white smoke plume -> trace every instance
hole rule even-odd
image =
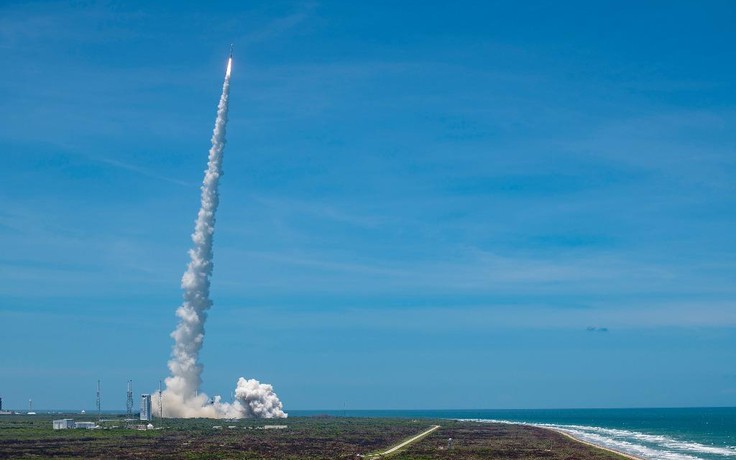
[[[171,374],[165,381],[166,387],[159,400],[159,394],[153,394],[154,411],[161,405],[164,417],[181,417],[234,418],[257,417],[270,418],[287,416],[282,409],[282,404],[270,385],[261,383],[256,380],[240,378],[235,389],[235,400],[231,403],[222,402],[219,395],[210,400],[206,394],[199,392],[203,367],[198,359],[204,338],[204,324],[212,302],[210,298],[210,279],[213,267],[213,239],[216,211],[219,203],[218,186],[220,177],[228,116],[228,101],[232,60],[232,55],[228,61],[221,97],[219,102],[207,168],[201,189],[201,205],[195,224],[195,229],[192,235],[193,245],[189,252],[190,261],[181,281],[184,300],[176,312],[179,322],[175,330],[171,335],[174,340],[171,359],[168,364]]]

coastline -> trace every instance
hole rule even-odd
[[[527,422],[516,422],[501,420],[491,420],[469,419],[452,419],[459,421],[473,421],[487,423],[500,423],[527,426],[531,426],[560,434],[573,441],[618,455],[631,460],[647,460],[644,458],[635,456],[631,454],[623,452],[580,439],[561,429],[551,427]]]
[[[562,430],[554,428],[540,426],[534,425],[540,428],[555,432],[560,434],[574,441],[602,450],[622,456],[631,460],[646,460],[641,457],[637,457],[633,455],[615,450],[610,448],[598,445],[578,438]]]
[[[108,458],[111,452],[128,452],[137,458],[182,458],[187,457],[218,458],[239,457],[247,450],[254,457],[266,459],[295,458],[310,460],[329,458],[355,458],[357,453],[372,458],[368,453],[390,455],[407,446],[405,454],[398,453],[397,458],[447,458],[447,449],[454,447],[450,439],[456,440],[457,450],[449,455],[454,458],[508,458],[510,453],[520,460],[538,459],[563,460],[641,459],[580,440],[561,430],[524,423],[512,423],[444,420],[439,431],[440,419],[317,417],[291,417],[282,430],[265,430],[274,423],[260,419],[243,419],[230,422],[226,430],[213,419],[169,419],[165,430],[139,431],[128,425],[123,414],[107,420],[107,426],[89,437],[73,430],[52,431],[52,421],[59,418],[59,414],[29,416],[21,415],[4,416],[0,422],[0,458],[45,457],[62,456],[66,458]],[[84,421],[95,419],[93,415],[68,414]]]

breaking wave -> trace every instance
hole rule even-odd
[[[502,423],[526,425],[552,429],[562,432],[582,441],[622,453],[648,460],[687,460],[724,459],[736,457],[736,446],[712,446],[690,441],[678,439],[669,436],[657,434],[652,434],[629,430],[580,425],[569,425],[542,423],[528,423],[504,420],[472,419],[463,420],[487,423]]]

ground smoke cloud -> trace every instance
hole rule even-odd
[[[153,394],[154,412],[161,406],[164,417],[183,417],[234,418],[257,417],[270,418],[287,416],[282,409],[282,404],[274,392],[272,386],[253,379],[247,380],[241,377],[235,390],[235,399],[232,403],[222,402],[219,395],[211,399],[199,391],[203,366],[198,360],[204,337],[204,325],[208,311],[212,304],[210,297],[210,281],[213,265],[213,238],[216,212],[219,201],[218,186],[220,176],[228,115],[228,102],[232,56],[228,61],[222,93],[219,103],[207,168],[201,189],[201,205],[192,235],[193,247],[189,252],[190,262],[181,282],[185,300],[175,313],[180,319],[175,331],[171,335],[174,340],[171,359],[168,364],[171,374],[165,381],[166,388],[161,395]]]

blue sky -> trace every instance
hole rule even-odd
[[[103,381],[103,408],[124,408],[126,380],[133,379],[136,392],[152,391],[165,376],[180,289],[229,43],[235,43],[229,126],[216,235],[213,299],[202,356],[204,392],[229,395],[239,375],[272,383],[288,409],[608,407],[734,405],[736,394],[736,70],[734,58],[736,6],[731,2],[332,2],[69,2],[4,2],[0,8],[0,153],[0,393],[7,407],[72,408],[93,408],[96,379]]]

